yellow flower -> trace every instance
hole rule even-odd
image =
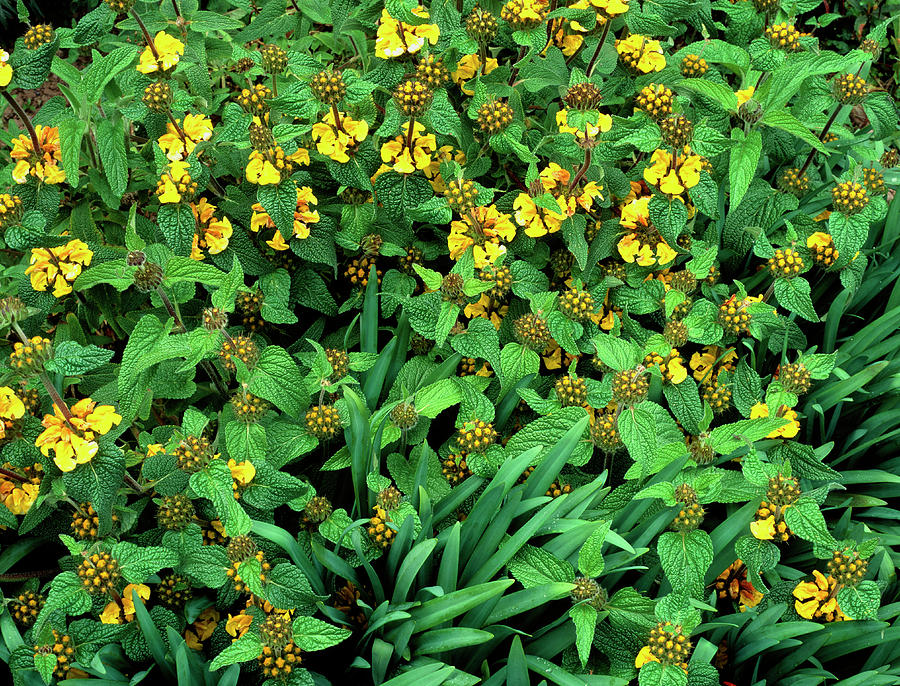
[[[388,9],[383,9],[376,35],[375,52],[377,57],[385,59],[418,52],[424,45],[426,40],[432,45],[436,44],[440,32],[437,25],[425,23],[416,25],[407,24],[397,20],[389,14]],[[412,10],[412,14],[423,19],[429,19],[429,13],[424,7],[418,6]]]
[[[482,293],[477,302],[466,305],[464,309],[464,314],[468,319],[479,317],[487,319],[494,325],[495,329],[499,330],[503,320],[509,309],[509,305],[504,303],[495,303],[487,293]],[[476,371],[476,375],[481,374]]]
[[[161,30],[155,37],[153,41],[158,57],[154,56],[153,51],[148,45],[141,54],[137,70],[144,74],[150,74],[160,71],[167,71],[176,66],[184,53],[185,47],[183,43]]]
[[[676,385],[682,383],[687,377],[687,370],[683,365],[680,357],[675,357],[668,361],[667,365],[667,369],[671,382]]]
[[[626,38],[616,41],[615,46],[617,53],[622,57],[625,64],[643,73],[648,73],[660,71],[665,68],[666,62],[660,42],[637,34],[632,34]]]
[[[720,372],[726,369],[734,369],[734,363],[737,359],[737,353],[732,349],[725,355],[719,363],[719,368],[714,374],[710,374],[711,369],[723,351],[717,346],[704,346],[702,353],[698,352],[693,353],[689,364],[693,372],[693,376],[698,382],[703,381],[707,383],[714,383],[717,379]]]
[[[515,226],[510,220],[510,215],[499,212],[494,205],[478,207],[463,216],[462,220],[452,222],[448,242],[451,258],[455,260],[462,256],[469,247],[473,247],[473,252],[476,268],[482,268],[488,264],[494,264],[498,258],[506,252],[506,246],[500,242],[507,243],[515,238]]]
[[[12,420],[18,419],[24,416],[25,407],[23,402],[9,386],[4,386],[0,388],[0,418]],[[2,432],[3,423],[0,421],[0,432]],[[0,433],[0,438],[4,435]]]
[[[526,235],[533,237],[538,237],[559,231],[562,223],[566,219],[566,214],[562,212],[557,212],[537,206],[529,194],[522,192],[513,203],[514,217],[517,224],[525,228]],[[555,199],[558,205],[559,200]]]
[[[246,177],[249,182],[259,185],[273,185],[281,183],[281,173],[265,155],[257,150],[250,153],[246,171]]]
[[[755,90],[755,86],[750,87],[742,90],[738,90],[736,94],[738,107],[739,107],[753,97]]]
[[[245,634],[252,622],[252,615],[245,614],[241,612],[236,615],[232,615],[229,613],[227,622],[226,623],[226,632],[234,638],[239,638]]]
[[[107,405],[98,405],[89,398],[84,398],[71,408],[71,417],[67,422],[59,407],[54,406],[54,415],[45,415],[42,423],[44,430],[37,438],[35,444],[46,457],[52,449],[55,453],[54,462],[61,471],[68,472],[74,470],[77,465],[89,462],[97,452],[98,448],[96,437],[108,433],[113,426],[121,423],[122,417],[116,413],[114,407]]]
[[[233,479],[239,486],[246,486],[250,484],[255,476],[256,472],[256,468],[250,460],[238,463],[233,459],[229,459],[228,464]]]
[[[180,203],[183,196],[193,197],[198,184],[191,179],[188,162],[182,161],[174,161],[169,163],[168,167],[162,174],[158,183],[156,192],[161,204]]]
[[[61,161],[61,149],[58,128],[35,125],[35,132],[41,149],[35,152],[34,143],[30,135],[25,133],[12,140],[12,148],[10,155],[17,162],[12,173],[13,179],[20,184],[25,183],[29,175],[49,184],[58,184],[65,181],[65,173],[59,165]]]
[[[15,515],[22,515],[27,514],[38,495],[40,487],[39,484],[25,483],[12,489],[6,497],[4,503],[11,513]]]
[[[551,21],[552,40],[548,42],[541,54],[545,55],[550,46],[554,45],[559,48],[566,57],[573,55],[578,51],[584,42],[584,38],[576,33],[571,33],[567,32],[567,28],[577,32],[585,32],[584,27],[575,21],[570,21],[560,18]]]
[[[198,202],[190,204],[197,226],[197,230],[194,236],[191,253],[192,259],[199,260],[205,259],[204,249],[210,254],[219,254],[227,248],[233,229],[229,219],[223,216],[220,220],[213,215],[217,207],[211,204],[203,197]]]
[[[144,605],[150,596],[150,587],[144,584],[127,584],[124,589],[121,595],[122,608],[116,601],[111,601],[102,612],[100,616],[101,622],[107,624],[121,624],[122,609],[124,608],[124,619],[125,623],[133,621],[135,614],[135,607],[133,599],[132,592],[136,590]]]
[[[83,268],[90,265],[93,253],[84,242],[75,239],[63,246],[48,248],[33,248],[29,266],[25,269],[25,274],[29,275],[32,288],[36,291],[47,291],[52,286],[54,296],[58,298],[72,292],[71,284],[81,273]]]
[[[431,134],[424,134],[425,130],[424,126],[418,122],[414,122],[413,133],[412,154],[407,144],[407,139],[409,128],[409,122],[405,122],[401,127],[402,134],[383,144],[380,152],[382,161],[398,173],[407,174],[420,170],[428,169],[432,163],[432,155],[437,148],[435,136]]]
[[[211,637],[220,619],[220,613],[213,607],[208,607],[198,617],[193,624],[185,633],[185,640],[189,647],[196,650],[201,650],[202,646],[201,641],[204,641]]]
[[[828,248],[833,246],[833,240],[830,234],[823,232],[815,232],[808,237],[806,242],[807,248],[814,250],[819,247],[823,248]]]
[[[10,83],[13,72],[12,68],[8,63],[10,55],[4,50],[0,49],[0,87],[5,87]]]
[[[474,77],[478,72],[481,65],[481,61],[478,54],[472,54],[461,57],[457,65],[456,70],[451,73],[451,77],[455,83],[459,86],[464,94],[469,96],[474,95],[474,90],[464,88],[463,84]],[[497,59],[488,57],[486,61],[483,72],[484,75],[488,74],[498,67],[498,63]]]
[[[658,149],[652,154],[650,165],[645,168],[643,176],[648,184],[659,187],[662,192],[672,196],[678,196],[686,190],[695,186],[699,183],[699,175],[703,162],[700,156],[691,154],[681,155],[673,155],[664,149]]]
[[[310,209],[310,205],[317,205],[317,199],[310,187],[297,187],[297,207],[294,212],[293,233],[293,238],[304,239],[310,236],[310,225],[319,222],[320,217],[318,211]],[[258,232],[262,228],[275,229],[275,223],[260,203],[255,203],[252,207],[253,212],[250,225],[252,232]],[[274,238],[266,242],[276,250],[287,250],[288,246],[280,232],[276,230]]]
[[[167,132],[158,138],[158,143],[170,161],[179,161],[190,155],[199,142],[211,140],[214,126],[209,118],[201,114],[186,114],[181,129],[184,135],[184,140],[171,122],[167,123]],[[182,120],[176,120],[180,125]]]
[[[640,669],[645,664],[649,662],[659,662],[659,659],[654,655],[652,653],[649,646],[644,646],[639,652],[635,660],[635,668]]]
[[[322,121],[312,125],[312,136],[315,141],[318,152],[340,163],[345,163],[350,160],[348,150],[363,141],[368,134],[368,123],[364,120],[353,120],[343,112],[339,112],[340,128],[336,124],[333,110],[329,110],[323,117]]]
[[[762,540],[773,540],[775,536],[776,532],[775,518],[773,514],[763,519],[756,520],[750,523],[750,530],[752,535],[756,538]]]
[[[768,438],[793,438],[799,433],[800,427],[796,412],[782,405],[783,411],[779,412],[776,416],[789,420],[789,423],[773,431],[766,436]],[[762,402],[758,402],[751,408],[750,415],[751,419],[770,417],[770,412],[768,406]]]
[[[146,457],[151,457],[157,454],[165,453],[165,447],[161,444],[151,444],[147,446]]]
[[[442,162],[456,161],[460,166],[464,166],[466,162],[466,157],[465,153],[451,145],[444,145],[439,148],[434,156],[430,165],[423,170],[425,175],[436,194],[444,194],[448,187],[440,173],[440,166]]]
[[[562,109],[556,113],[556,123],[561,133],[569,133],[581,138],[596,138],[600,133],[604,133],[610,130],[612,126],[612,116],[599,112],[596,125],[585,121],[585,128],[581,129],[568,125],[568,109]]]
[[[800,616],[806,619],[815,619],[824,617],[828,621],[847,619],[838,605],[836,595],[836,580],[830,576],[826,578],[819,570],[813,570],[814,581],[800,582],[791,593],[795,598],[795,609]]]

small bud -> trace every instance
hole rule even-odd
[[[0,230],[3,230],[11,226],[18,225],[21,221],[24,212],[22,202],[19,196],[4,193],[0,195]]]
[[[143,103],[152,111],[159,113],[164,113],[170,109],[172,102],[172,89],[168,82],[160,81],[151,84],[145,88],[142,98]]]
[[[405,81],[398,85],[393,94],[394,101],[400,111],[406,116],[412,118],[418,118],[425,114],[432,102],[433,93],[426,83],[418,79],[413,78]]]
[[[157,264],[150,262],[146,262],[138,268],[133,277],[133,282],[137,290],[144,293],[150,292],[156,289],[162,283],[163,275],[162,268]]]
[[[117,14],[127,14],[135,4],[135,0],[102,0]]]
[[[477,113],[477,123],[480,129],[484,132],[491,135],[499,133],[505,130],[513,122],[514,114],[512,107],[503,100],[489,100],[479,107]]]
[[[599,88],[593,84],[588,82],[584,82],[573,85],[569,88],[564,98],[567,105],[572,108],[580,111],[597,110],[602,99],[602,95]]]
[[[287,66],[288,62],[287,53],[281,48],[273,44],[264,44],[260,49],[262,67],[264,71],[270,74],[281,74]]]
[[[134,250],[129,252],[126,258],[126,263],[130,266],[139,266],[143,265],[146,261],[146,254],[142,251],[138,250]]]
[[[310,82],[310,86],[314,97],[321,102],[327,105],[336,105],[346,96],[346,87],[341,71],[336,70],[334,71],[322,71],[315,75]]]
[[[30,50],[34,50],[41,46],[52,42],[55,34],[53,28],[48,24],[39,24],[30,28],[25,34],[23,38],[23,45]]]
[[[214,307],[203,309],[202,316],[202,325],[204,329],[211,332],[226,329],[228,321],[228,315],[224,310]]]
[[[470,37],[480,44],[486,44],[496,36],[498,29],[498,25],[495,17],[489,12],[482,9],[476,5],[470,15],[466,18],[465,25],[466,31]]]

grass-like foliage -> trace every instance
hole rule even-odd
[[[0,93],[8,107],[0,163],[0,355],[0,656],[16,686],[72,684],[496,686],[900,685],[900,457],[900,355],[900,227],[896,19],[887,8],[797,0],[206,0],[92,0],[69,27],[41,23],[20,0],[8,5],[28,31],[0,53]]]

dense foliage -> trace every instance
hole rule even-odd
[[[39,23],[19,0],[16,15],[28,31],[0,54],[0,90],[9,108],[0,186],[0,325],[7,334],[0,390],[0,654],[17,685],[73,683],[511,685],[900,684],[899,497],[898,406],[900,159],[891,11],[830,7],[819,0],[484,0],[102,0],[67,27]],[[24,92],[53,88],[36,106]]]

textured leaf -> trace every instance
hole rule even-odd
[[[114,355],[114,351],[100,348],[94,345],[83,346],[74,341],[63,341],[54,347],[53,358],[46,365],[47,369],[59,372],[67,376],[81,375],[94,370],[109,362]]]
[[[252,373],[249,384],[249,391],[271,402],[282,411],[296,418],[308,400],[302,375],[297,365],[284,348],[270,344],[263,352]]]
[[[731,196],[730,200],[732,207],[737,207],[746,193],[754,176],[762,150],[762,139],[759,129],[754,129],[745,137],[742,129],[733,129],[731,133],[732,140],[737,143],[731,150],[729,168],[729,179]]]
[[[344,628],[338,627],[313,617],[297,617],[292,625],[294,641],[301,650],[308,651],[324,650],[340,643],[351,635],[351,630]]]

